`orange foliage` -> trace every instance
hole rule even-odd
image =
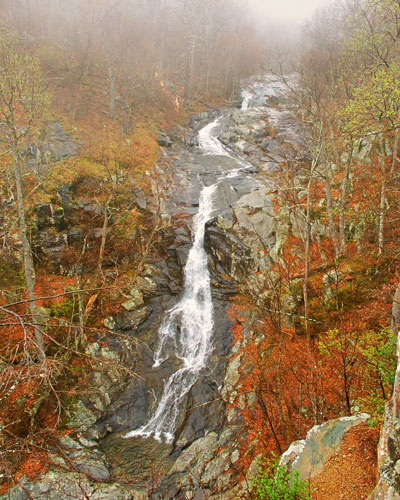
[[[311,343],[307,342],[303,309],[304,243],[302,239],[289,234],[279,251],[279,261],[274,263],[265,284],[270,293],[265,301],[265,310],[261,304],[259,290],[252,292],[250,284],[247,294],[230,309],[231,329],[235,343],[245,337],[246,341],[234,357],[241,356],[240,379],[232,394],[237,394],[232,404],[244,419],[240,442],[241,460],[234,467],[239,470],[249,466],[253,458],[259,454],[269,455],[271,451],[282,452],[291,441],[302,438],[310,427],[317,423],[349,413],[354,402],[358,404],[376,394],[388,397],[391,389],[361,353],[365,335],[375,331],[377,336],[390,322],[391,300],[397,279],[395,269],[400,231],[396,215],[399,208],[398,190],[391,187],[387,194],[388,206],[385,234],[385,254],[377,255],[377,222],[380,192],[379,168],[373,165],[353,166],[351,183],[345,213],[348,236],[345,254],[338,259],[328,228],[329,221],[326,204],[325,184],[318,179],[313,183],[311,194],[311,220],[326,227],[325,234],[318,237],[312,236],[309,258],[310,263],[308,289],[309,313],[308,330],[311,336]],[[275,211],[287,206],[304,208],[306,198],[297,199],[297,190],[286,189],[274,196],[273,203]],[[343,172],[337,172],[331,193],[335,200],[340,200],[340,183],[343,179]],[[293,296],[296,306],[287,318],[282,302],[289,296]],[[282,171],[280,183],[291,186],[290,173]],[[334,223],[338,225],[338,212],[332,214]]]

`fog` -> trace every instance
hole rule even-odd
[[[313,15],[318,9],[331,3],[331,0],[246,0],[245,4],[248,4],[254,16],[254,19],[259,23],[294,23],[300,23]]]
[[[178,88],[184,87],[185,104],[202,92],[207,95],[218,90],[226,98],[233,96],[242,79],[271,69],[275,71],[295,69],[301,44],[298,39],[302,26],[318,9],[328,4],[331,0],[67,0],[0,0],[0,17],[46,56],[41,59],[47,71],[53,72],[56,63],[67,69],[69,79],[75,77],[77,86],[102,71],[109,81],[111,100],[124,94],[130,102],[142,102],[147,90],[162,81]],[[54,56],[55,45],[64,57]]]

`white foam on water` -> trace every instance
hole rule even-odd
[[[154,367],[158,367],[173,354],[182,361],[182,367],[172,374],[166,382],[162,396],[154,413],[147,424],[126,434],[124,438],[137,437],[148,437],[152,436],[157,439],[164,438],[168,441],[173,441],[176,421],[181,409],[180,403],[196,381],[200,370],[205,366],[211,350],[213,326],[213,306],[207,256],[204,246],[205,225],[212,215],[212,197],[216,189],[217,184],[202,189],[200,196],[198,214],[194,217],[193,230],[193,245],[190,251],[184,272],[184,292],[180,301],[166,313],[159,330],[159,344],[154,357]]]
[[[213,133],[216,128],[219,127],[222,117],[218,117],[211,123],[202,128],[199,132],[198,141],[199,139],[199,146],[202,152],[207,155],[226,156],[231,156],[227,150]]]
[[[248,89],[244,89],[241,93],[242,101],[241,110],[243,110],[245,111],[249,109],[249,105],[250,101],[253,96],[253,95]]]
[[[229,157],[238,165],[221,175],[215,184],[202,189],[199,200],[199,209],[193,221],[193,242],[184,271],[184,292],[179,302],[166,313],[159,329],[159,342],[154,357],[154,368],[158,367],[173,355],[181,361],[181,365],[165,382],[162,395],[151,417],[145,425],[126,434],[125,438],[137,437],[163,439],[169,442],[173,441],[178,417],[182,409],[182,401],[196,381],[201,370],[205,367],[212,349],[212,337],[214,322],[210,278],[207,255],[204,246],[205,228],[213,213],[213,198],[218,184],[221,180],[237,176],[253,165],[236,156],[218,140],[216,131],[220,125],[222,117],[219,117],[199,131],[199,146],[204,155],[208,155]],[[275,95],[282,90],[282,83],[274,81],[263,85],[256,83],[252,90],[256,92],[264,91],[264,94]],[[242,109],[247,109],[254,93],[243,91]],[[273,119],[278,119],[279,115],[277,111],[271,113]]]

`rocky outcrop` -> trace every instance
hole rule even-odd
[[[386,406],[384,423],[381,433],[378,452],[379,480],[378,484],[371,496],[371,500],[375,500],[400,499],[400,281],[399,279],[394,295],[392,305],[392,316],[391,327],[397,338],[397,364],[392,397]]]
[[[30,481],[24,477],[20,480],[20,484],[12,488],[4,495],[0,496],[0,500],[26,500],[30,499],[41,500],[75,500],[79,498],[88,498],[92,500],[129,500],[136,497],[134,497],[135,492],[118,484],[111,484],[95,482],[88,478],[88,474],[83,474],[79,472],[60,472],[60,468],[55,468],[42,476],[39,482]]]
[[[71,135],[65,132],[61,123],[57,121],[55,121],[48,124],[48,128],[42,139],[31,145],[26,149],[25,154],[28,166],[36,171],[40,174],[42,169],[47,167],[50,163],[55,162],[74,156],[79,152],[80,146]]]
[[[344,417],[329,421],[316,426],[309,430],[305,439],[292,443],[280,459],[280,464],[288,467],[290,471],[298,470],[300,480],[307,480],[315,476],[321,472],[326,462],[338,451],[342,441],[344,433],[352,427],[366,421],[371,417],[367,414],[362,414],[349,417]]]

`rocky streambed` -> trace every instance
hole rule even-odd
[[[53,454],[54,467],[35,484],[23,478],[20,486],[14,487],[5,498],[16,499],[34,498],[59,499],[79,498],[78,490],[93,499],[170,498],[236,498],[240,489],[232,490],[232,475],[224,474],[240,457],[233,444],[241,428],[240,416],[233,410],[227,413],[226,406],[238,381],[240,358],[231,359],[233,350],[237,353],[241,345],[233,346],[227,310],[238,287],[249,276],[268,267],[278,250],[286,229],[277,225],[269,195],[274,171],[285,154],[299,154],[301,145],[280,84],[270,76],[247,82],[244,109],[230,108],[193,115],[185,141],[163,140],[162,153],[174,161],[159,172],[167,180],[163,196],[155,196],[164,219],[173,228],[169,235],[165,258],[147,265],[135,282],[119,314],[105,319],[104,324],[112,336],[107,348],[100,342],[89,344],[88,353],[104,361],[104,369],[95,371],[90,375],[91,395],[68,403],[69,417],[65,427],[75,430],[58,444],[63,454]],[[193,216],[198,212],[200,192],[205,187],[215,185],[210,215],[204,223],[204,246],[208,262],[213,310],[213,328],[204,365],[200,367],[192,384],[179,400],[179,413],[174,424],[174,433],[169,441],[153,435],[126,438],[127,432],[144,427],[156,410],[167,382],[182,366],[182,359],[171,351],[159,366],[154,366],[154,356],[159,344],[159,332],[163,317],[185,294],[184,270],[193,244]],[[214,143],[205,147],[199,132],[213,122],[206,139]],[[113,368],[113,361],[128,368],[125,374]]]

